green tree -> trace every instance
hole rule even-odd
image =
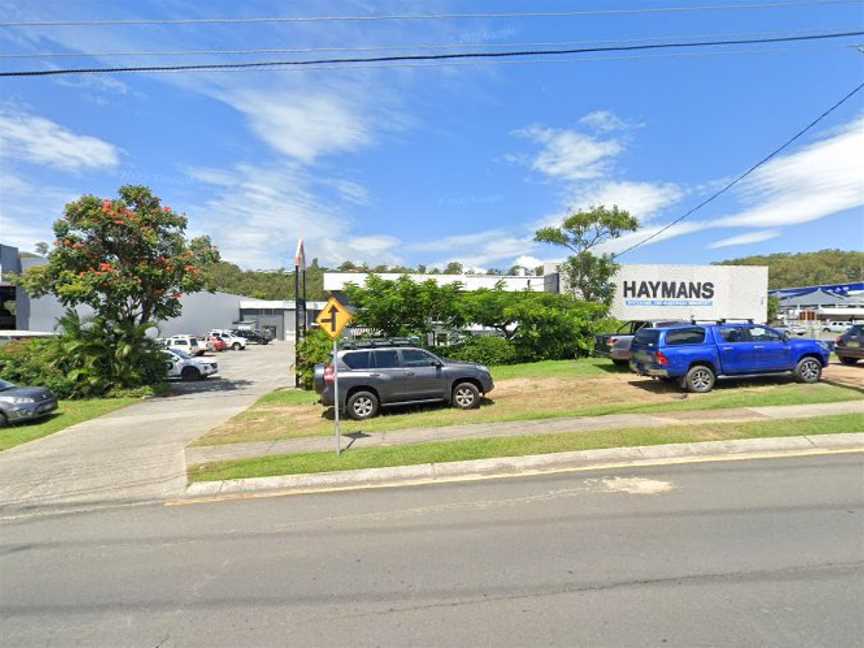
[[[572,213],[565,218],[561,226],[542,228],[536,231],[534,240],[566,247],[574,253],[561,265],[561,271],[568,281],[571,290],[583,299],[609,305],[613,297],[615,286],[612,280],[619,267],[611,254],[596,255],[591,251],[603,243],[619,238],[623,233],[635,231],[639,228],[638,221],[626,211],[613,206],[610,210],[601,205]]]
[[[351,284],[345,286],[345,292],[355,311],[355,326],[370,328],[378,335],[389,336],[424,335],[432,331],[435,327],[454,328],[460,324],[460,313],[457,305],[461,284],[457,283],[440,286],[432,279],[422,282],[415,282],[406,274],[395,280],[386,280],[374,274],[369,274],[363,287]]]
[[[30,294],[37,297],[52,293],[67,308],[88,305],[105,321],[135,325],[177,317],[181,310],[180,299],[184,293],[199,291],[205,287],[204,268],[218,260],[219,255],[206,236],[187,241],[185,237],[186,218],[161,205],[160,201],[147,187],[126,185],[118,189],[119,199],[111,200],[88,195],[66,205],[65,216],[54,223],[55,240],[46,265],[32,267],[22,278],[21,283]]]
[[[848,283],[864,281],[864,252],[860,251],[833,249],[826,249],[815,252],[791,253],[780,253],[739,258],[718,262],[723,265],[763,265],[769,267],[769,289],[798,287],[821,284]]]
[[[443,271],[443,274],[463,274],[463,263],[453,261],[448,263]]]
[[[495,289],[481,289],[460,295],[459,306],[461,313],[461,319],[467,323],[475,324],[495,330],[508,340],[514,335],[519,310],[512,308],[519,300],[530,299],[529,293],[517,293],[505,291],[500,283]]]
[[[779,297],[773,295],[769,295],[767,305],[767,320],[769,323],[772,322],[777,321],[779,313],[780,307],[780,301]]]

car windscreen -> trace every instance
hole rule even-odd
[[[177,356],[185,360],[190,359],[191,355],[180,349],[172,349],[173,353]]]
[[[659,340],[660,332],[658,329],[647,328],[643,328],[636,332],[634,340],[634,344],[648,346],[655,346]]]

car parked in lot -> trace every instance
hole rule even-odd
[[[423,349],[393,341],[356,345],[338,351],[332,364],[315,366],[314,382],[315,390],[321,395],[320,402],[326,406],[334,406],[334,371],[338,371],[340,411],[344,410],[351,419],[362,420],[376,416],[382,407],[433,402],[445,402],[462,409],[472,409],[478,407],[483,396],[493,390],[494,383],[488,368],[482,365],[443,359]]]
[[[234,329],[230,332],[235,336],[244,338],[248,342],[263,345],[268,345],[271,341],[270,335],[253,330],[239,329]]]
[[[230,330],[214,329],[210,331],[208,335],[216,337],[222,340],[226,344],[227,348],[237,351],[246,349],[248,343],[246,338],[234,335]]]
[[[164,339],[163,343],[166,348],[170,349],[179,350],[193,356],[202,355],[207,348],[201,345],[196,337],[188,335],[176,335]]]
[[[836,339],[834,351],[842,363],[848,365],[855,365],[857,361],[864,358],[864,325],[857,324],[847,329],[841,336]]]
[[[656,321],[633,321],[625,323],[615,333],[595,335],[594,355],[609,358],[618,366],[627,366],[631,356],[631,344],[636,333],[643,328],[660,328],[687,323],[679,320],[658,320]]]
[[[825,333],[844,333],[849,327],[851,323],[848,321],[826,321],[820,323],[821,331]]]
[[[214,374],[218,373],[218,363],[213,360],[192,357],[192,356],[180,350],[172,349],[167,349],[162,352],[165,353],[168,372],[167,374],[168,378],[179,378],[185,381],[202,380]]]
[[[784,374],[792,373],[800,382],[813,383],[820,380],[822,369],[828,364],[830,352],[826,344],[820,341],[807,339],[793,339],[773,329],[761,325],[736,323],[720,323],[712,325],[683,325],[662,329],[643,329],[636,333],[632,346],[631,369],[638,374],[676,380],[683,389],[698,393],[711,391],[717,379]]]
[[[57,398],[49,389],[42,387],[21,387],[7,381],[0,380],[0,427],[8,424],[37,419],[48,415],[58,408]]]
[[[227,350],[227,344],[222,339],[215,336],[208,336],[204,342],[208,351],[213,352],[221,352]]]

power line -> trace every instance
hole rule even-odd
[[[59,58],[84,58],[170,56],[250,55],[263,54],[283,54],[287,53],[302,54],[322,52],[365,52],[415,49],[426,50],[444,50],[468,47],[496,48],[561,47],[581,45],[613,43],[621,44],[638,43],[648,43],[673,39],[690,38],[702,39],[717,38],[763,38],[783,36],[793,36],[814,35],[812,30],[793,32],[730,32],[718,34],[680,35],[671,35],[615,40],[609,39],[597,40],[518,42],[493,43],[487,42],[438,43],[427,43],[400,45],[383,45],[328,47],[286,48],[273,47],[269,48],[153,50],[130,50],[91,52],[80,51],[64,52],[0,53],[0,59]]]
[[[599,9],[541,12],[491,12],[469,13],[377,15],[248,17],[183,18],[179,19],[119,19],[95,20],[27,21],[1,22],[0,27],[64,27],[172,25],[286,23],[400,21],[444,20],[455,19],[532,18],[552,18],[588,16],[682,13],[708,11],[776,9],[814,5],[860,4],[861,0],[782,0],[773,2],[752,2],[732,4],[720,4],[689,6],[675,6],[640,8]]]
[[[410,61],[433,61],[463,59],[506,58],[625,51],[657,50],[676,48],[686,48],[824,40],[864,35],[864,31],[854,31],[768,38],[715,40],[709,41],[675,42],[629,45],[618,45],[546,50],[515,50],[499,52],[464,52],[433,54],[420,54],[367,57],[346,57],[342,58],[210,64],[162,65],[89,68],[62,68],[43,70],[28,70],[0,72],[0,77],[56,76],[60,75],[133,72],[196,71],[238,69],[256,69],[278,67],[294,67],[316,65],[334,65]]]
[[[717,191],[688,211],[637,243],[614,255],[615,259],[647,243],[705,206],[733,187],[756,170],[778,155],[864,88],[864,82],[862,82],[789,139],[765,157]]]

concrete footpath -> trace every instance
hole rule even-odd
[[[220,368],[220,376],[202,382],[173,384],[173,396],[149,399],[110,414],[68,428],[52,435],[0,452],[0,514],[44,507],[144,501],[162,499],[182,494],[186,486],[185,444],[247,408],[262,395],[278,387],[293,384],[293,346],[284,342],[262,347],[252,346],[246,351],[221,353],[215,356]]]
[[[343,436],[343,449],[369,448],[466,439],[585,432],[630,428],[655,428],[702,423],[742,422],[804,418],[842,414],[860,413],[862,417],[861,431],[864,431],[864,401],[848,401],[837,403],[670,412],[654,414],[622,414],[586,417],[576,417],[427,428],[411,428],[387,432],[357,433]],[[185,460],[189,466],[208,462],[252,458],[261,456],[328,451],[334,450],[333,436],[316,436],[278,441],[187,447]]]

